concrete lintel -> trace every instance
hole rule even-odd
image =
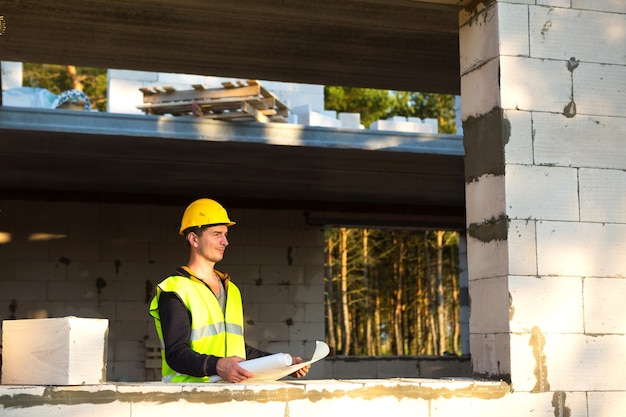
[[[2,106],[0,110],[0,129],[40,132],[64,132],[69,133],[164,138],[226,142],[243,142],[290,146],[317,147],[405,152],[460,156],[464,155],[462,136],[424,133],[412,133],[389,131],[352,130],[278,123],[227,122],[185,117],[153,116],[42,109],[30,109]]]

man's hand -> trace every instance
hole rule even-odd
[[[239,363],[245,360],[239,357],[233,356],[219,359],[216,366],[217,372],[220,377],[225,381],[235,383],[243,382],[249,378],[255,376],[251,372],[246,370],[239,365]]]
[[[291,374],[290,375],[290,376],[298,378],[305,376],[308,373],[310,369],[310,364],[303,367]],[[300,357],[295,356],[293,357],[292,358],[292,364],[296,364],[304,362],[304,360]]]

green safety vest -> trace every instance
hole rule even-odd
[[[199,353],[221,357],[236,356],[246,359],[244,336],[244,320],[241,293],[235,284],[230,281],[227,274],[215,271],[223,282],[226,293],[226,305],[224,313],[217,299],[211,290],[201,281],[194,277],[174,275],[167,278],[158,285],[150,306],[150,314],[154,319],[157,332],[163,348],[164,344],[158,305],[161,292],[175,292],[191,314],[191,336],[190,345],[193,350]],[[162,359],[162,382],[208,382],[210,377],[195,377],[178,373],[169,366],[165,358],[164,348],[161,353]]]

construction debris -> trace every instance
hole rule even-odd
[[[201,85],[193,85],[193,90],[182,90],[178,91],[172,87],[141,88],[140,90],[143,94],[143,104],[136,107],[147,114],[154,115],[193,116],[202,118],[234,121],[285,122],[289,112],[288,107],[279,100],[275,95],[263,88],[257,80],[248,80],[244,82],[240,81],[235,83],[227,82],[222,83],[223,88],[205,88]]]

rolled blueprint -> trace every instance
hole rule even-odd
[[[286,368],[292,365],[292,356],[286,353],[278,353],[267,356],[240,362],[239,365],[243,368],[253,373],[255,380],[274,380],[279,379],[277,375],[281,375]],[[217,382],[222,380],[219,376],[215,375],[210,377],[210,382]]]
[[[245,369],[253,372],[254,377],[244,381],[246,382],[275,381],[293,373],[305,366],[321,360],[329,354],[330,350],[327,344],[320,341],[316,341],[316,347],[311,360],[292,365],[292,358],[289,354],[283,353],[279,353],[264,357],[240,362],[239,365]],[[218,382],[222,380],[217,374],[210,377],[210,382]]]
[[[244,361],[239,364],[241,367],[254,373],[256,377],[269,370],[274,370],[286,367],[292,365],[292,356],[286,353],[278,353],[272,355]]]

